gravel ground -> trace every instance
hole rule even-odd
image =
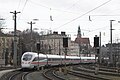
[[[37,72],[33,72],[27,75],[27,80],[47,80],[43,77],[42,72],[43,71],[35,71]]]
[[[48,80],[44,78],[42,74],[42,71],[38,71],[40,72],[37,71],[35,72],[33,72],[27,75],[27,80]],[[87,80],[89,79],[79,78],[77,77],[72,75],[66,74],[68,75],[63,75],[65,74],[61,72],[57,72],[58,75],[63,77],[67,79],[65,80]]]

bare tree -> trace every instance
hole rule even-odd
[[[2,29],[4,29],[5,22],[5,18],[4,20],[0,15],[0,34],[3,34]]]
[[[30,46],[31,40],[31,36],[30,38],[31,34],[30,36],[30,31],[31,30],[27,29],[23,31],[22,34],[22,40],[26,47],[26,51],[30,51],[30,50],[31,44]],[[33,36],[32,39],[33,37],[32,42],[33,50],[36,51],[36,44],[35,46],[36,43],[39,39],[39,33],[34,31],[32,33]]]

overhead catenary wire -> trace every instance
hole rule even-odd
[[[19,0],[19,3],[17,9],[19,9],[21,2],[21,0]]]
[[[89,15],[89,21],[92,21],[91,16],[95,17],[93,16],[97,17],[95,16],[100,17],[102,16],[103,17],[109,17],[113,16],[111,17],[115,16],[113,17],[119,16],[120,16],[120,15]]]
[[[67,9],[67,10],[63,10],[52,8],[51,10],[51,7],[44,5],[46,4],[37,3],[31,0],[28,1],[35,5],[48,9],[50,9],[50,21],[53,21],[53,15],[52,16],[51,11],[56,11],[63,12],[73,14],[81,14],[79,13],[78,13],[67,11],[69,9],[73,7],[79,0],[75,1],[75,3],[71,6],[68,8]],[[54,16],[55,19],[57,17],[55,16]],[[64,13],[62,13],[62,14],[63,14]]]
[[[44,5],[39,3],[34,2],[30,0],[29,0],[31,3],[39,6],[43,7],[47,9],[50,9],[50,7]]]
[[[57,29],[62,27],[78,19],[91,12],[101,7],[111,1],[112,0],[109,0],[96,7],[92,9],[81,15],[67,22],[60,26],[54,29]]]
[[[49,10],[50,8],[49,6],[45,6],[46,5],[40,4],[40,3],[37,3],[30,0],[29,0],[32,4],[45,8]],[[52,11],[54,10],[54,11],[59,11],[59,12],[66,12],[66,13],[71,13],[71,14],[79,14],[79,13],[71,12],[71,11],[67,11],[67,10],[61,10],[61,9],[52,8]],[[69,9],[70,7],[66,9]],[[72,7],[72,6],[71,6]]]
[[[76,5],[80,0],[79,0],[74,3],[73,4],[73,5],[66,9],[69,9]]]
[[[99,8],[100,6],[105,5],[107,3],[112,0],[110,0],[93,9],[93,10],[88,11],[88,14],[91,11],[95,10],[96,8]],[[24,11],[26,4],[27,4],[28,0],[26,0],[24,6],[21,12],[20,16],[23,14],[23,11]],[[87,14],[87,13],[82,15],[77,18],[76,18],[70,21],[71,22]],[[64,10],[59,10],[59,9],[52,9],[52,10],[63,11],[64,12],[72,13],[67,11],[64,11]],[[41,5],[43,7],[47,8],[47,9],[50,9],[50,7],[47,6]],[[76,1],[76,3],[73,4],[71,7],[73,7],[73,5],[75,5],[78,2]],[[63,26],[66,25],[67,23],[66,24],[63,24]],[[32,1],[33,2],[32,0],[29,0],[31,2]],[[21,3],[21,0],[20,0]],[[38,4],[40,5],[39,3]],[[20,19],[20,17],[19,18]],[[79,1],[79,0],[78,0]],[[20,4],[20,3],[19,3]],[[74,13],[74,12],[73,12]],[[90,16],[91,16],[91,15]],[[55,17],[54,17],[55,18]],[[69,23],[69,22],[68,22]],[[62,26],[61,27],[62,27]]]
[[[102,16],[120,16],[120,15],[88,15],[91,16],[99,16],[97,17]]]
[[[26,0],[21,12],[23,12],[28,1],[29,0]]]
[[[62,10],[54,9],[54,10],[63,12],[73,14],[81,14],[79,13],[72,12],[70,11]],[[74,1],[76,2],[71,5],[73,6],[68,7],[67,10],[70,9],[76,5],[80,0],[76,1]],[[57,17],[63,14],[63,13],[57,16]]]
[[[26,5],[28,1],[29,0],[26,0],[24,5],[21,11],[21,13],[19,18],[20,20],[21,15],[22,15]]]

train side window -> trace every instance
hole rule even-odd
[[[32,60],[34,61],[38,61],[38,57],[36,57]]]
[[[51,58],[51,62],[52,61],[62,60],[60,58]]]
[[[50,58],[48,58],[48,61],[52,61],[52,59]]]
[[[40,58],[42,57],[37,58],[39,57],[35,57],[33,60],[33,61],[37,61],[40,60],[38,61],[43,60],[46,58]]]

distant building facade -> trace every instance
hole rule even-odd
[[[71,39],[69,36],[67,36],[65,32],[61,32],[61,34],[58,34],[58,32],[53,32],[52,34],[42,35],[41,34],[40,40],[41,48],[41,52],[45,54],[51,54],[64,55],[65,54],[64,51],[63,42],[63,38],[67,37],[68,39],[68,46],[67,50],[68,50],[67,54],[70,54],[70,50],[69,52]]]
[[[79,47],[78,43],[74,42],[76,41],[71,41],[70,50],[71,55],[75,56],[79,56]]]
[[[5,59],[5,64],[9,64],[9,63],[13,62],[13,58],[14,52],[13,47],[14,49],[14,36],[11,32],[11,34],[4,34],[4,33],[0,35],[0,59]],[[19,42],[19,38],[17,35],[17,45]],[[17,47],[17,49],[18,49],[18,48]],[[16,55],[16,57],[17,57],[17,56]]]
[[[90,53],[91,48],[89,38],[82,38],[81,33],[80,27],[78,27],[78,31],[77,38],[76,37],[75,41],[71,41],[71,37],[67,35],[66,34],[65,32],[61,32],[61,34],[58,34],[58,32],[53,32],[52,34],[42,35],[41,34],[40,40],[41,48],[41,52],[43,52],[45,54],[54,54],[63,55],[65,54],[65,50],[63,46],[63,39],[64,37],[68,37],[68,42],[67,55],[83,56],[91,56]]]
[[[0,36],[0,59],[4,59],[7,51],[8,52],[7,56],[8,55],[10,54],[12,49],[11,45],[13,41],[14,37],[12,36]]]
[[[79,44],[78,45],[78,55],[81,56],[91,56],[90,52],[91,48],[90,42],[89,38],[83,38],[81,34],[81,30],[79,25],[78,30],[77,38],[75,39],[75,43]]]
[[[113,43],[112,46],[112,52],[113,62],[115,63],[120,61],[120,43]],[[107,52],[106,54],[109,58],[110,56],[110,45],[112,44],[109,43],[107,45],[106,43]]]

